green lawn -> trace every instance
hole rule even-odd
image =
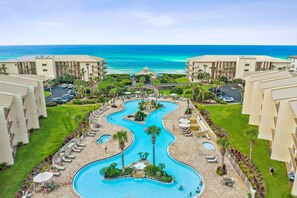
[[[48,91],[44,91],[45,97],[45,98],[51,95],[52,94]]]
[[[180,83],[188,83],[189,81],[190,80],[186,77],[182,77],[175,79],[175,82]]]
[[[13,197],[30,171],[50,154],[52,154],[59,149],[64,139],[70,132],[65,129],[63,122],[63,116],[67,111],[71,115],[82,114],[81,106],[66,105],[53,107],[48,108],[48,118],[40,120],[40,129],[34,132],[30,136],[30,143],[21,147],[17,149],[17,152],[15,160],[15,164],[10,168],[0,173],[0,197]],[[94,107],[89,105],[84,107],[84,112],[90,111]]]
[[[286,172],[285,163],[273,160],[270,159],[269,141],[257,140],[255,144],[252,158],[254,163],[260,170],[264,178],[267,188],[267,192],[266,197],[272,198],[287,197],[291,197],[290,193],[291,191],[290,184]],[[242,105],[209,105],[204,108],[211,113],[211,117],[214,122],[225,129],[230,137],[232,146],[233,146],[248,156],[249,156],[249,140],[245,136],[244,132],[248,127],[252,127],[248,123],[248,116],[241,114]],[[271,176],[269,173],[269,166],[272,165],[275,169],[275,175]]]

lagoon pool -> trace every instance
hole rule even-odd
[[[110,140],[111,139],[111,135],[105,134],[107,135],[102,135],[96,142],[99,144],[104,144]]]
[[[199,185],[200,190],[203,191],[203,185],[200,184],[201,180],[199,173],[192,168],[175,160],[169,155],[167,150],[169,145],[175,141],[175,137],[165,129],[162,123],[162,120],[165,115],[177,109],[179,107],[175,104],[170,102],[161,102],[164,106],[164,107],[151,113],[148,117],[145,124],[141,124],[122,118],[130,114],[136,113],[139,100],[135,100],[124,103],[125,109],[119,112],[111,114],[106,118],[108,122],[126,127],[134,134],[134,141],[130,147],[125,152],[125,166],[139,160],[138,152],[149,152],[148,160],[152,163],[152,150],[151,137],[147,135],[143,130],[150,125],[156,125],[162,129],[161,135],[157,137],[155,148],[156,150],[156,164],[161,163],[165,164],[167,173],[173,175],[175,178],[175,182],[171,184],[165,184],[155,181],[147,179],[143,179],[125,178],[105,181],[100,173],[101,169],[108,166],[112,163],[117,163],[119,168],[121,167],[121,155],[119,154],[110,158],[93,162],[87,165],[78,171],[73,180],[73,188],[79,196],[87,198],[98,197],[105,198],[114,198],[112,197],[126,198],[130,197],[137,198],[152,198],[156,197],[161,198],[165,198],[169,197],[174,198],[178,198],[187,197],[191,191],[194,197],[198,194],[194,192]],[[181,191],[178,189],[181,184],[185,188]]]
[[[208,150],[214,150],[215,149],[213,144],[209,142],[202,142],[202,144],[204,147],[205,148]]]

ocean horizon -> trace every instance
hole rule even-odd
[[[108,69],[108,73],[127,73],[129,74],[138,72],[144,67],[149,67],[152,71],[160,73],[178,73],[185,74],[185,64],[188,58],[204,55],[266,55],[284,59],[287,59],[288,56],[297,55],[297,46],[291,45],[18,45],[5,46],[0,46],[0,60],[15,58],[28,55],[77,55],[82,54],[101,57],[106,59]]]

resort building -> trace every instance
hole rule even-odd
[[[212,79],[218,78],[222,76],[226,76],[230,80],[237,78],[241,78],[245,72],[261,71],[272,70],[285,70],[290,67],[291,64],[290,61],[285,60],[268,56],[243,56],[221,55],[203,55],[205,56],[200,56],[192,58],[189,58],[186,64],[186,68],[188,76],[191,82],[195,82],[200,80],[198,77],[199,73],[209,73]]]
[[[295,56],[289,56],[288,58],[291,62],[291,67],[292,65],[291,70],[293,72],[297,72],[297,55]]]
[[[87,81],[91,78],[96,78],[103,79],[107,73],[105,59],[92,56],[84,55],[61,55],[47,56],[42,55],[40,56],[25,56],[17,58],[0,61],[0,73],[17,74],[27,74],[42,75],[49,79],[53,79],[59,77],[63,77],[66,73],[77,77],[81,76],[83,80]]]
[[[44,92],[43,89],[43,82],[47,78],[40,76],[31,77],[26,75],[18,75],[14,76],[10,75],[0,75],[0,163],[5,162],[9,164],[13,164],[16,151],[16,146],[20,141],[24,144],[29,143],[29,133],[31,129],[39,129],[39,117],[47,117]]]
[[[288,173],[296,175],[297,165],[297,106],[297,74],[286,72],[268,71],[270,72],[261,72],[257,73],[255,72],[247,73],[242,77],[245,81],[245,87],[242,114],[249,114],[249,124],[255,125],[259,126],[258,138],[270,141],[271,155],[271,159],[282,161],[286,163]],[[297,195],[297,181],[295,180],[293,185],[292,194]]]

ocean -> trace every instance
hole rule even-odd
[[[101,57],[106,59],[108,69],[108,73],[134,73],[139,71],[145,66],[149,67],[152,71],[160,73],[185,73],[185,63],[188,58],[203,55],[267,55],[285,59],[291,55],[297,55],[297,46],[265,46],[243,45],[40,45],[36,46],[0,46],[0,60],[3,60],[28,55],[58,55],[83,54]]]

